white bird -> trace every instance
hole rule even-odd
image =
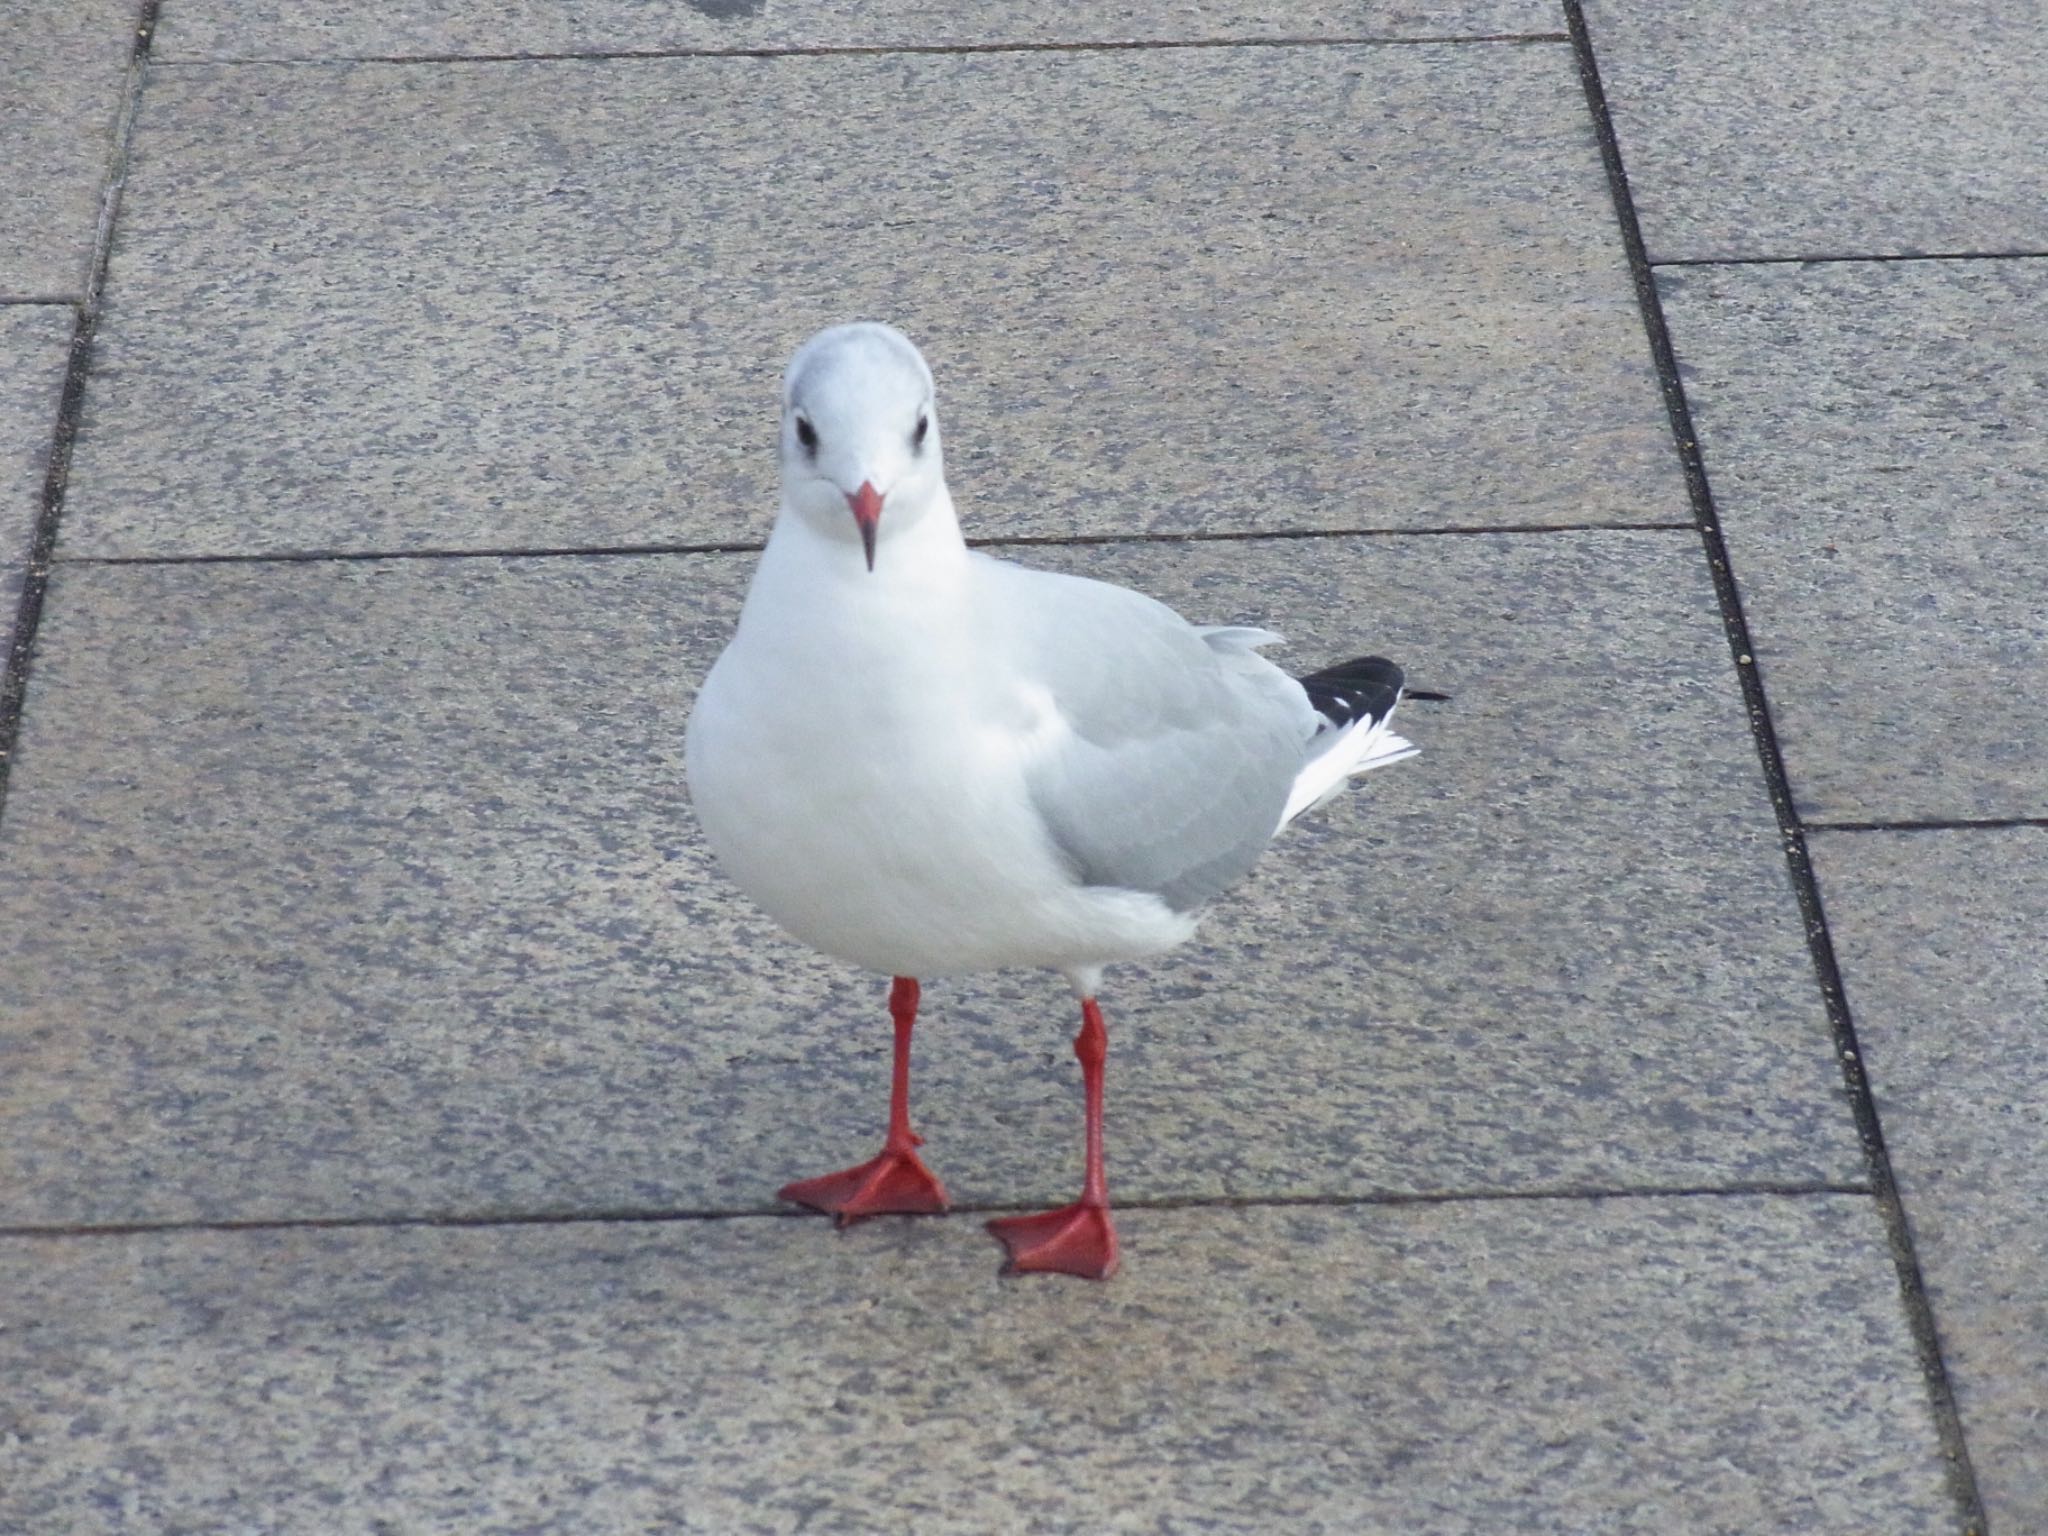
[[[689,723],[685,758],[694,807],[710,844],[735,883],[795,937],[828,954],[890,976],[895,1055],[889,1127],[882,1153],[860,1166],[787,1186],[781,1196],[849,1219],[946,1210],[947,1194],[919,1157],[907,1109],[910,1047],[921,978],[1024,965],[1060,970],[1079,998],[1086,1109],[1085,1176],[1080,1201],[1056,1211],[989,1222],[1015,1269],[1107,1277],[1118,1261],[1101,1151],[1105,1031],[1095,995],[1105,965],[1157,955],[1189,939],[1204,905],[1247,872],[1276,832],[1360,773],[1410,756],[1416,749],[1387,729],[1403,680],[1393,663],[1366,657],[1297,680],[1256,653],[1279,638],[1260,629],[1195,627],[1152,598],[1108,583],[1026,568],[967,548],[945,480],[932,376],[916,346],[892,327],[864,322],[822,331],[795,353],[783,387],[780,509],[731,640],[704,683]]]

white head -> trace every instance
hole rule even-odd
[[[945,484],[931,373],[914,344],[891,326],[864,322],[833,327],[816,334],[797,351],[785,375],[781,440],[783,506],[818,532],[863,550],[869,571],[875,569],[878,541],[916,521],[940,499]]]

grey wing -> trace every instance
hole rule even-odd
[[[1316,722],[1300,686],[1250,649],[1275,637],[1242,629],[1198,630],[1150,597],[1106,584],[1007,567],[1021,579],[1008,582],[1000,619],[1024,645],[1035,680],[1049,691],[1069,731],[1026,772],[1029,791],[1049,833],[1083,883],[1152,892],[1178,911],[1192,912],[1247,872],[1273,835]]]

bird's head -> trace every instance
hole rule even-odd
[[[893,533],[912,525],[937,501],[945,486],[931,372],[915,346],[892,326],[863,322],[832,327],[815,335],[796,352],[785,376],[781,433],[783,506],[816,530],[862,551],[869,571],[875,568],[878,547]]]

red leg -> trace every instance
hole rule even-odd
[[[1099,1007],[1093,997],[1082,1000],[1083,1026],[1073,1045],[1083,1070],[1086,1107],[1086,1144],[1084,1184],[1081,1199],[1072,1205],[1044,1213],[991,1220],[987,1226],[1009,1252],[1008,1272],[1059,1272],[1095,1279],[1107,1279],[1118,1266],[1118,1241],[1108,1204],[1103,1153],[1103,1098],[1107,1037]]]
[[[878,1214],[936,1214],[948,1210],[948,1197],[941,1183],[924,1165],[914,1149],[923,1143],[911,1128],[909,1114],[909,1079],[911,1040],[920,993],[916,979],[896,977],[891,988],[890,1008],[895,1027],[895,1048],[888,1133],[881,1153],[866,1163],[834,1173],[789,1184],[778,1192],[778,1197],[835,1215],[840,1225]]]

